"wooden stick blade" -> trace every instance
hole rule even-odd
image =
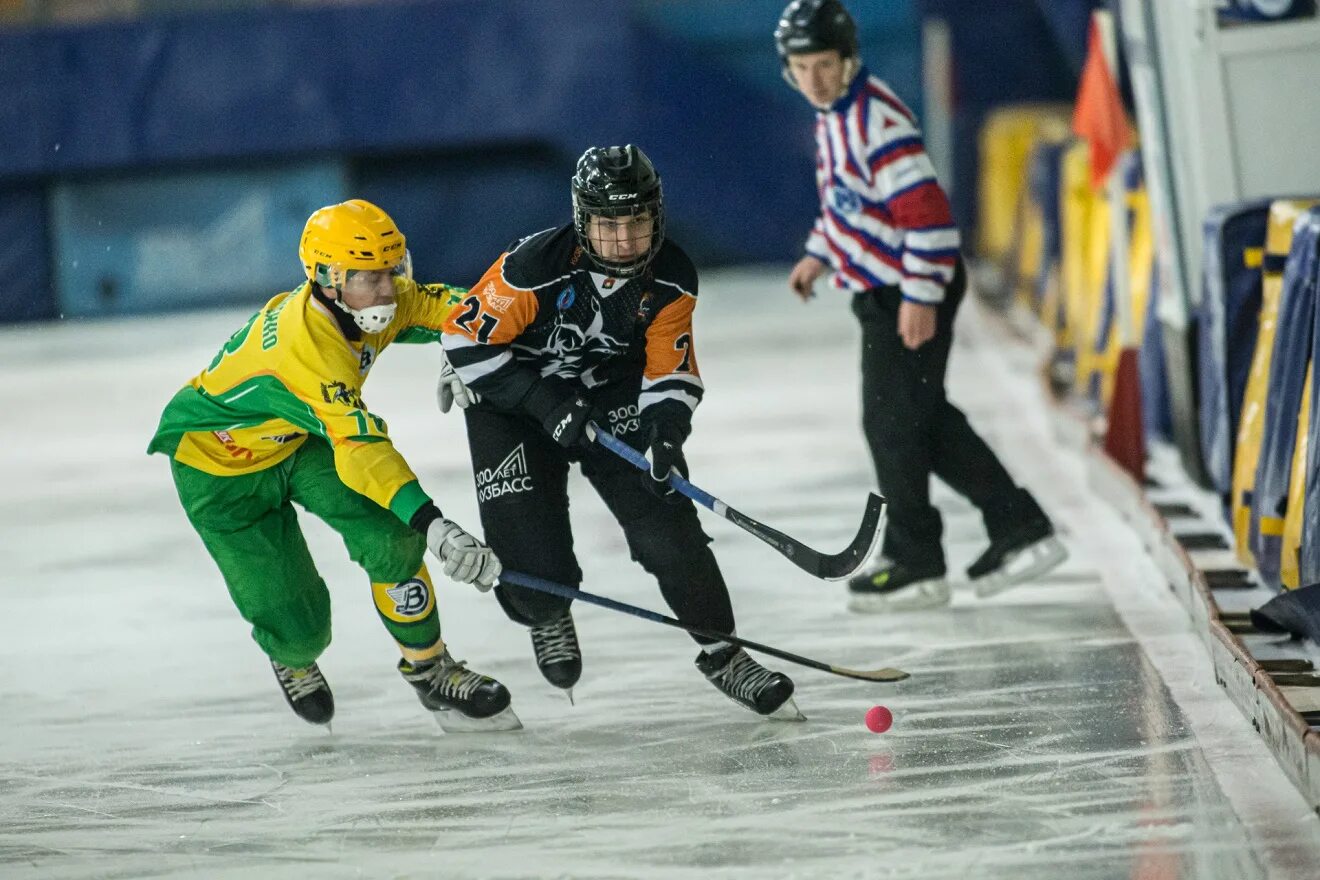
[[[891,667],[873,670],[856,670],[835,666],[830,666],[830,671],[841,676],[867,681],[891,683],[902,681],[910,677],[909,673],[903,670]]]

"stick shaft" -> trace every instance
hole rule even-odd
[[[841,580],[851,576],[865,564],[879,535],[885,512],[885,502],[878,495],[870,494],[860,529],[852,542],[842,553],[824,554],[781,532],[739,511],[692,483],[674,470],[667,479],[677,491],[763,541],[800,568],[822,579]],[[590,427],[594,441],[642,471],[649,471],[650,463],[642,453],[592,423]]]
[[[845,677],[868,681],[898,681],[908,677],[907,673],[891,668],[869,671],[854,670],[836,666],[736,636],[685,624],[676,619],[639,607],[523,573],[505,570],[500,575],[500,582],[570,599],[584,601],[598,606],[683,630],[693,635],[715,641],[721,641],[747,648],[803,666]]]

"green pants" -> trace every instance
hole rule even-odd
[[[325,650],[331,639],[330,601],[326,586],[316,569],[297,520],[293,502],[322,519],[342,536],[351,559],[363,567],[372,582],[377,613],[409,659],[426,659],[440,640],[440,623],[429,578],[422,563],[426,539],[399,520],[393,513],[342,484],[335,470],[331,449],[325,441],[310,436],[294,454],[274,467],[245,475],[218,477],[171,460],[174,481],[185,512],[220,569],[232,599],[244,619],[252,624],[252,637],[271,659],[294,668],[308,666]]]

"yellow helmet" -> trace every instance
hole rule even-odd
[[[364,200],[354,199],[318,209],[309,217],[300,240],[299,255],[309,281],[327,283],[331,272],[342,278],[342,273],[351,270],[407,270],[408,258],[405,238],[393,221],[382,209]]]

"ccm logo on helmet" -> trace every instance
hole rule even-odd
[[[637,197],[638,193],[634,192],[633,193],[611,194],[608,196],[608,200],[612,201],[616,200],[633,199]]]

